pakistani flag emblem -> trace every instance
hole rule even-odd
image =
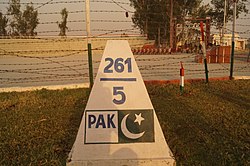
[[[120,123],[119,130],[119,143],[141,142],[154,142],[154,135],[153,114],[153,110],[145,110],[141,111],[140,110],[136,111],[120,111],[119,114],[119,125]]]
[[[119,143],[154,142],[154,119],[153,110],[121,110],[95,111],[90,110],[86,111],[85,128],[85,143],[88,144],[97,143],[95,144],[102,143],[100,144]]]

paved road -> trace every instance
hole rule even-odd
[[[47,56],[41,57],[31,56],[27,57],[11,55],[5,56],[7,55],[0,56],[0,88],[16,87],[42,86],[87,83],[88,81],[88,68],[87,55],[83,55],[79,53],[69,54],[61,56]],[[135,55],[136,60],[144,80],[168,80],[179,79],[180,60],[183,62],[185,70],[185,79],[198,78],[205,78],[204,69],[204,65],[194,62],[195,55],[191,54],[173,54],[171,55]],[[250,76],[250,62],[246,62],[246,56],[237,56],[235,60],[234,71],[234,76]],[[209,77],[220,77],[229,76],[230,64],[226,63],[224,64],[208,64],[209,73]],[[102,55],[95,55],[93,58],[94,73],[96,74],[100,61]]]

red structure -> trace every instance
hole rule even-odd
[[[208,48],[206,53],[207,63],[230,63],[231,47],[232,46],[213,46],[215,47]],[[199,63],[203,63],[203,55],[197,55],[195,58],[195,62]]]

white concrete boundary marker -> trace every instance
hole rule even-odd
[[[92,166],[158,166],[175,165],[175,161],[171,152],[166,142],[145,86],[142,78],[130,48],[127,41],[117,40],[110,40],[107,43],[91,93],[87,104],[84,113],[75,142],[69,155],[67,166],[75,165]]]

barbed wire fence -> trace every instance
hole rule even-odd
[[[0,88],[19,86],[35,86],[59,84],[86,83],[89,79],[87,53],[87,46],[85,24],[85,10],[69,6],[81,4],[83,9],[85,1],[61,1],[51,0],[44,3],[32,3],[39,12],[39,16],[43,16],[49,19],[41,19],[37,32],[38,36],[34,38],[0,39]],[[128,2],[113,0],[91,0],[90,3],[97,3],[96,10],[93,6],[90,11],[94,18],[91,21],[92,43],[94,75],[95,77],[107,39],[121,39],[128,40],[133,51],[136,60],[144,80],[168,80],[179,79],[180,60],[184,63],[185,75],[186,79],[197,78],[204,78],[205,74],[203,64],[194,62],[196,54],[176,53],[171,55],[165,50],[142,50],[142,45],[152,45],[154,41],[145,39],[147,38],[140,34],[140,30],[132,26],[132,22],[131,18],[133,11]],[[71,9],[69,11],[69,16],[74,15],[68,19],[69,26],[68,37],[62,38],[58,36],[59,32],[57,25],[58,21],[57,18],[60,17],[60,8],[55,6],[60,4],[62,9],[63,4]],[[249,75],[250,71],[247,54],[239,53],[236,57],[234,73],[240,76]],[[228,76],[230,68],[229,63],[217,63],[215,64],[209,64],[209,77],[217,77]],[[0,2],[0,6],[9,5],[9,1]],[[236,25],[238,26],[249,27],[249,23]],[[238,32],[250,35],[250,30]],[[125,12],[130,14],[129,18],[125,18]],[[117,8],[110,9],[109,5],[113,5]],[[248,15],[242,19],[250,19]],[[25,5],[29,3],[20,3]],[[115,17],[120,14],[119,18]]]

